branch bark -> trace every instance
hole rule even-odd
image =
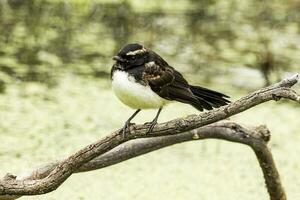
[[[284,98],[300,102],[300,96],[290,88],[300,79],[298,74],[275,84],[254,92],[226,106],[211,111],[174,120],[157,125],[151,133],[146,134],[149,125],[137,125],[131,126],[130,131],[126,133],[126,138],[122,137],[120,130],[116,131],[94,143],[80,150],[66,159],[49,164],[34,171],[28,176],[21,179],[9,174],[0,181],[0,199],[14,199],[22,195],[33,195],[42,194],[53,191],[58,187],[73,173],[92,170],[102,168],[145,153],[167,146],[177,143],[197,139],[217,138],[249,145],[254,151],[262,168],[271,200],[285,200],[286,198],[271,153],[267,147],[266,143],[270,134],[261,134],[269,131],[256,131],[259,129],[246,129],[234,123],[214,123],[236,114],[244,111],[252,107],[270,100],[278,101],[279,99]]]

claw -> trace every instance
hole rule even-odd
[[[126,137],[126,131],[128,130],[129,135],[130,133],[130,126],[135,124],[133,123],[128,122],[130,121],[126,121],[126,122],[122,129],[122,136],[124,140]]]
[[[150,124],[149,128],[148,129],[147,134],[153,131],[154,128],[157,123],[157,120],[153,120]]]
[[[135,123],[130,123],[131,120],[139,113],[141,109],[139,109],[134,112],[136,113],[132,113],[134,114],[126,121],[124,127],[123,125],[122,134],[123,139],[127,138],[126,137],[126,133],[127,129],[130,135],[130,126],[134,124]]]
[[[158,117],[162,109],[162,107],[160,107],[155,117],[151,123],[149,123],[150,125],[148,130],[146,134],[150,133],[150,131],[151,133],[157,123]],[[148,124],[147,122],[146,124]]]

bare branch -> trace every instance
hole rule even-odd
[[[230,122],[219,122],[186,132],[180,134],[147,138],[143,138],[135,139],[128,141],[118,146],[94,159],[78,168],[74,173],[78,173],[83,172],[100,169],[105,167],[110,166],[135,157],[166,147],[176,144],[184,142],[197,140],[209,138],[224,139],[233,142],[238,142],[240,143],[244,141],[245,135],[238,140],[232,136],[236,136],[236,127],[242,127],[236,123]],[[55,162],[46,164],[39,167],[31,172],[26,174],[22,179],[32,180],[45,178],[61,161],[57,161]],[[267,142],[269,139],[270,135],[267,130],[265,134],[261,131],[257,134],[255,133],[258,131],[252,131],[251,136]],[[226,137],[226,134],[233,135],[230,137]]]
[[[124,139],[120,133],[120,130],[116,131],[102,139],[84,148],[67,158],[61,161],[57,164],[53,165],[54,169],[49,173],[45,173],[45,178],[30,180],[31,179],[18,180],[12,174],[0,181],[0,195],[30,195],[43,194],[54,190],[60,185],[73,173],[99,167],[92,166],[97,160],[91,161],[95,158],[103,154],[111,150],[121,144],[129,140],[139,138],[163,136],[165,137],[179,135],[184,138],[184,134],[188,134],[189,131],[194,133],[193,137],[197,139],[204,139],[197,131],[199,127],[213,129],[213,125],[205,126],[221,120],[241,112],[264,102],[271,100],[278,100],[281,98],[285,98],[300,102],[300,98],[297,93],[290,89],[299,80],[299,74],[275,84],[259,90],[228,105],[199,115],[192,115],[185,118],[176,119],[168,122],[157,125],[150,134],[146,134],[149,125],[136,125],[131,127],[131,131],[127,133]],[[266,182],[271,199],[277,199],[279,198],[272,198],[272,194],[283,197],[279,199],[286,199],[284,193],[279,181],[279,177],[270,153],[260,153],[269,151],[264,142],[260,139],[260,144],[256,143],[248,143],[248,139],[253,137],[237,137],[237,134],[230,134],[226,135],[225,129],[223,134],[212,134],[204,138],[216,138],[243,143],[251,146],[255,151],[266,178]],[[275,167],[268,168],[263,167],[266,163]],[[276,181],[277,187],[271,187]],[[257,150],[256,145],[261,149]],[[266,157],[260,157],[261,154]],[[268,173],[272,174],[269,177]],[[123,160],[121,158],[119,162]],[[280,193],[281,195],[276,195]],[[130,156],[134,157],[135,155]]]

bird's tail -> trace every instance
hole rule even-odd
[[[226,95],[209,89],[198,86],[190,86],[190,88],[192,92],[199,102],[200,103],[193,103],[192,105],[199,110],[202,111],[203,109],[210,110],[214,108],[217,108],[221,106],[226,105],[231,102],[226,98],[228,98],[230,97]]]

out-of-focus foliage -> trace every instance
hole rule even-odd
[[[111,63],[111,56],[125,43],[133,41],[140,41],[160,52],[172,64],[182,71],[188,72],[201,71],[209,75],[212,68],[221,69],[231,67],[241,67],[245,66],[260,69],[268,84],[269,80],[269,75],[272,70],[277,73],[300,67],[300,38],[299,34],[300,20],[300,2],[296,0],[281,1],[277,0],[268,1],[252,0],[238,1],[234,0],[220,1],[211,0],[167,1],[143,1],[132,0],[124,1],[78,0],[70,1],[54,0],[0,0],[0,91],[4,91],[6,84],[16,80],[27,81],[39,81],[50,86],[55,85],[55,78],[63,72],[68,71],[83,75],[102,76],[108,74]]]
[[[132,111],[119,102],[110,89],[109,74],[112,63],[111,57],[127,42],[140,41],[159,53],[172,65],[182,72],[191,83],[198,84],[223,92],[231,96],[232,102],[247,92],[237,89],[237,85],[244,88],[248,85],[263,84],[258,72],[265,76],[265,81],[275,81],[277,74],[299,71],[300,56],[300,0],[210,0],[78,0],[0,0],[0,94],[0,112],[0,178],[8,172],[16,174],[36,167],[38,163],[48,162],[68,156],[84,146],[121,127]],[[139,157],[102,170],[73,176],[54,192],[38,197],[24,197],[24,199],[104,199],[108,200],[125,199],[191,199],[213,200],[220,199],[268,199],[260,169],[252,151],[242,145],[236,145],[218,140],[208,140],[199,142],[182,144]],[[266,124],[271,131],[272,137],[270,144],[288,196],[292,199],[299,199],[300,169],[299,153],[300,149],[299,118],[300,108],[293,104],[288,104],[280,103],[267,103],[232,118],[232,120],[251,125]],[[185,104],[174,103],[166,107],[159,118],[160,122],[197,113],[193,107]],[[133,120],[137,123],[144,123],[151,120],[156,111],[144,111]]]

